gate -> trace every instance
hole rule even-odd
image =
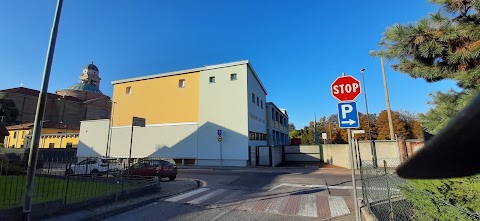
[[[272,166],[272,155],[271,148],[268,146],[257,146],[257,149],[256,154],[257,152],[256,158],[257,166]]]

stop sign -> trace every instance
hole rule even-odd
[[[333,96],[340,101],[352,101],[356,99],[356,98],[361,92],[360,82],[358,80],[351,76],[342,76],[340,77],[339,77],[333,82],[331,86],[331,90],[332,96]]]

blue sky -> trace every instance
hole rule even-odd
[[[409,23],[438,10],[437,6],[416,0],[394,1],[281,1],[231,0],[107,1],[82,0],[64,2],[49,89],[50,93],[78,82],[83,66],[93,61],[99,68],[102,79],[101,90],[108,95],[113,94],[110,81],[247,59],[251,61],[268,92],[267,100],[275,102],[279,107],[287,109],[291,120],[298,128],[309,123],[315,111],[318,116],[336,113],[336,101],[330,94],[330,84],[343,72],[361,78],[360,69],[364,67],[369,107],[371,114],[386,108],[379,58],[369,57],[369,50],[380,49],[377,45],[387,27],[397,23]],[[40,89],[41,81],[56,1],[17,1],[10,0],[2,2],[0,9],[0,62],[1,72],[0,89],[16,87],[22,83],[25,87]],[[420,113],[428,110],[429,93],[439,90],[444,91],[455,87],[454,81],[446,81],[430,84],[421,79],[413,79],[404,74],[392,71],[387,62],[386,69],[392,110],[402,109]],[[358,102],[360,111],[365,111],[363,97],[359,95]]]

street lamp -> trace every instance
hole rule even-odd
[[[364,74],[365,68],[363,68],[359,71],[361,71],[362,77],[363,90],[364,94],[364,98],[365,102],[367,119],[368,131],[369,140],[371,148],[372,159],[373,165],[376,165],[376,153],[371,134],[371,128],[370,124],[368,106],[367,97],[366,86],[364,78]]]
[[[382,56],[378,56],[380,57],[382,71],[384,87],[385,94],[386,100],[387,112],[389,124],[390,134],[390,140],[394,140],[395,139],[394,134],[392,118],[391,113],[390,102],[389,98],[387,82],[386,77],[384,63],[383,58]],[[370,53],[371,56],[376,56],[378,55],[375,50],[371,50]]]
[[[111,100],[109,102],[113,103],[112,104],[111,115],[110,115],[108,131],[107,140],[106,154],[104,155],[107,157],[109,157],[110,153],[111,138],[112,128],[113,125],[112,122],[114,115],[114,109],[116,102],[115,102]]]

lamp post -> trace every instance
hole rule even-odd
[[[364,74],[365,68],[363,68],[360,70],[362,75],[362,80],[364,96],[365,104],[366,108],[367,124],[368,128],[368,132],[369,140],[371,148],[372,160],[374,167],[376,164],[376,153],[371,134],[371,128],[370,124],[368,107],[367,96],[366,87],[365,83]]]
[[[32,140],[33,141],[30,145],[30,149],[26,180],[23,209],[23,220],[30,221],[31,219],[31,214],[33,194],[35,171],[37,165],[38,151],[38,147],[41,135],[42,122],[47,100],[48,86],[50,78],[51,67],[53,60],[58,29],[63,2],[63,0],[58,0],[57,4],[52,28],[50,38],[44,70],[42,83],[41,90],[39,94],[39,98],[37,103],[37,107],[35,117]]]
[[[390,133],[390,140],[394,140],[395,139],[394,134],[392,118],[391,113],[390,102],[388,90],[387,81],[386,77],[384,63],[383,58],[382,56],[378,56],[380,57],[382,72],[384,87],[385,94],[386,100],[387,113],[388,117]],[[378,55],[375,50],[371,50],[370,53],[371,56],[376,56]]]
[[[114,115],[114,109],[116,102],[112,101],[110,101],[112,104],[112,108],[110,117],[108,130],[107,143],[106,153],[105,156],[108,157],[109,157],[110,153],[111,138],[112,128],[113,125],[112,122]]]

